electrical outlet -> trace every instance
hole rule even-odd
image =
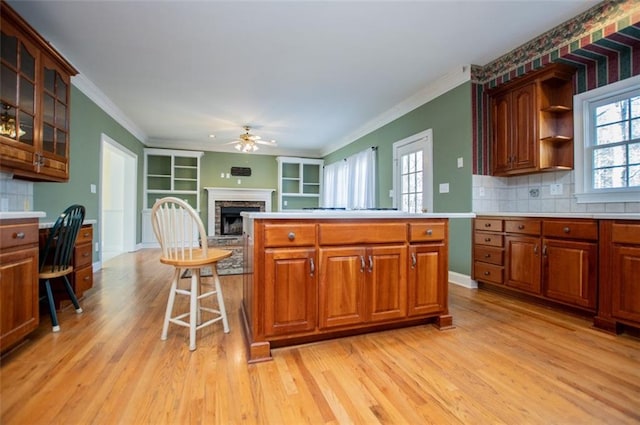
[[[550,194],[553,195],[562,195],[563,193],[563,185],[561,184],[551,184],[550,187]]]
[[[99,244],[97,241],[95,244],[95,251],[98,252],[99,250]]]

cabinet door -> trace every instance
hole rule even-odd
[[[505,285],[537,294],[541,293],[541,272],[540,239],[536,237],[520,236],[505,236],[506,258],[507,264],[506,269],[507,273],[505,281]]]
[[[596,303],[597,261],[597,244],[589,242],[567,241],[548,239],[543,240],[544,295],[549,298],[573,304],[577,306],[595,309]]]
[[[640,247],[634,246],[614,245],[613,249],[612,280],[612,315],[617,318],[632,321],[636,323],[640,323]]]
[[[38,326],[39,320],[38,287],[38,247],[0,254],[0,349],[4,350],[19,341]]]
[[[405,245],[372,247],[367,250],[367,273],[366,291],[368,295],[368,318],[372,321],[381,321],[406,317],[407,307],[407,279],[406,275],[407,249]]]
[[[316,298],[317,290],[315,264],[315,248],[299,248],[297,249],[268,249],[265,253],[265,335],[289,334],[314,330],[316,325]]]
[[[445,294],[446,288],[441,288],[441,283],[448,281],[447,276],[448,272],[446,262],[447,251],[444,244],[431,244],[427,245],[420,245],[410,246],[409,253],[408,301],[408,316],[415,316],[432,313],[445,310],[446,299]]]
[[[367,271],[366,249],[357,247],[320,248],[319,302],[319,328],[326,328],[363,323],[366,317],[364,285]]]
[[[43,55],[42,59],[43,65],[42,118],[42,134],[41,157],[39,172],[52,178],[64,180],[68,179],[69,135],[69,87],[70,79],[68,75],[62,71],[54,61]]]
[[[493,154],[493,174],[498,175],[506,173],[510,168],[510,146],[512,134],[511,130],[510,93],[506,93],[492,99],[491,107],[492,115],[492,132]]]
[[[537,149],[538,145],[537,134],[537,111],[535,97],[536,83],[532,83],[513,91],[512,96],[512,122],[513,128],[512,135],[513,137],[511,146],[512,150],[511,155],[512,158],[511,169],[522,170],[536,167]]]

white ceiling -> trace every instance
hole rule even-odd
[[[106,1],[12,0],[8,2],[67,58],[81,72],[83,80],[88,80],[128,118],[148,146],[232,151],[228,143],[242,133],[242,125],[250,125],[264,139],[277,139],[279,148],[262,148],[259,153],[322,156],[366,133],[373,122],[402,112],[397,105],[467,64],[483,65],[599,3],[592,0],[512,1],[277,1]]]

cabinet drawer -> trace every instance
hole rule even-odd
[[[89,226],[82,226],[77,236],[76,243],[74,244],[79,245],[85,243],[91,243],[93,239],[93,229],[91,225],[87,225]]]
[[[409,224],[409,237],[411,242],[424,241],[437,241],[445,239],[445,223],[441,222],[435,222],[433,223],[413,223]]]
[[[474,246],[474,260],[499,265],[504,265],[504,251],[502,248],[486,246],[480,246]]]
[[[503,247],[503,239],[502,235],[493,233],[485,232],[474,232],[474,244],[479,245],[487,245],[497,247]]]
[[[87,290],[92,288],[93,280],[93,268],[90,266],[75,271],[74,278],[74,290],[77,296],[81,296]]]
[[[92,244],[86,244],[79,246],[74,247],[74,253],[73,262],[74,268],[81,268],[88,265],[92,264]]]
[[[0,247],[4,249],[38,243],[38,225],[34,223],[32,224],[26,224],[4,225],[0,226]]]
[[[503,221],[499,219],[474,219],[474,229],[481,231],[489,231],[502,232],[503,228]]]
[[[598,240],[598,225],[596,221],[579,221],[557,220],[549,221],[545,220],[543,223],[543,235],[546,237],[556,237],[566,239],[577,239]]]
[[[382,243],[405,242],[407,238],[407,228],[405,223],[385,223],[375,222],[373,223],[323,223],[319,224],[319,243],[322,245],[339,245],[365,243]]]
[[[264,247],[300,246],[306,246],[315,244],[316,237],[314,224],[295,224],[264,224]]]
[[[535,235],[540,235],[541,231],[541,220],[531,220],[528,219],[524,220],[505,220],[505,232],[509,233],[513,233]]]
[[[474,264],[474,274],[475,280],[481,281],[485,281],[499,284],[503,284],[503,267],[501,266],[490,264],[485,263],[476,261]]]
[[[614,223],[612,226],[612,241],[615,243],[621,243],[640,244],[640,224],[622,223]]]

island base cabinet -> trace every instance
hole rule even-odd
[[[315,330],[316,322],[317,290],[315,266],[315,250],[311,248],[306,249],[270,249],[265,252],[265,311],[265,335],[271,336],[311,331]]]
[[[448,268],[448,222],[446,218],[322,219],[309,214],[308,218],[292,219],[246,217],[243,289],[243,298],[240,310],[249,363],[271,360],[272,348],[364,333],[432,323],[440,329],[452,328],[452,319],[447,309]]]

